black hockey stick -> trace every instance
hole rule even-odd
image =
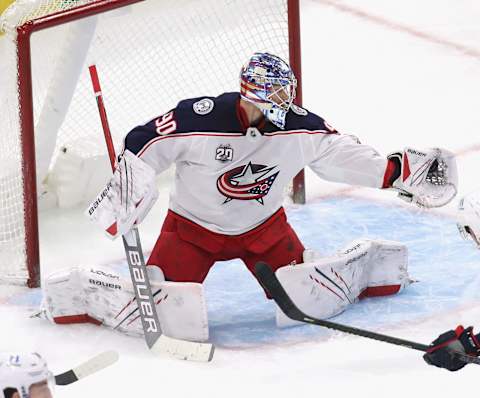
[[[61,386],[69,385],[75,382],[101,370],[111,365],[117,361],[119,357],[118,353],[115,351],[106,351],[96,356],[72,369],[58,375],[55,375],[55,384]]]
[[[260,282],[287,317],[297,321],[312,324],[347,333],[371,339],[405,347],[423,352],[427,352],[430,346],[406,340],[361,329],[325,320],[310,317],[304,313],[296,306],[288,295],[275,274],[269,266],[264,262],[258,262],[255,267],[255,273]],[[466,363],[480,364],[480,358],[470,356],[464,353],[451,350],[451,353]]]
[[[148,347],[152,352],[165,353],[180,359],[198,361],[209,361],[213,358],[214,348],[213,344],[187,341],[168,337],[163,334],[157,313],[141,245],[138,227],[134,226],[131,230],[122,236],[125,251],[135,295],[140,314],[145,340]],[[113,171],[115,171],[116,161],[115,151],[108,121],[96,66],[92,64],[89,69],[92,84],[96,99],[111,165]]]

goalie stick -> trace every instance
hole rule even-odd
[[[163,335],[158,317],[142,250],[138,229],[135,225],[130,231],[122,236],[125,252],[139,310],[146,343],[149,349],[155,353],[165,353],[179,359],[198,361],[204,362],[213,359],[214,348],[213,344],[193,342],[171,338]],[[89,69],[91,80],[97,103],[109,156],[112,169],[114,172],[116,164],[116,157],[105,108],[97,70],[95,65],[90,65]]]
[[[109,366],[118,361],[119,356],[116,351],[106,351],[92,358],[72,369],[58,375],[54,376],[56,385],[63,386],[71,384],[75,382],[101,370]]]
[[[430,346],[406,340],[361,329],[325,320],[310,317],[299,309],[290,298],[273,271],[266,262],[258,262],[255,266],[255,273],[262,286],[268,291],[270,295],[286,316],[294,320],[306,323],[325,327],[331,329],[379,341],[402,346],[424,352],[427,352]],[[451,354],[455,355],[459,359],[467,363],[480,364],[480,358],[470,356],[461,352],[450,350]]]

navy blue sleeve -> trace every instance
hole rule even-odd
[[[193,132],[216,132],[235,133],[243,131],[237,116],[237,107],[236,105],[239,100],[239,94],[234,92],[232,93],[225,93],[217,97],[201,97],[183,100],[178,103],[176,108],[150,121],[144,125],[138,126],[131,130],[124,139],[124,147],[133,153],[137,154],[151,141],[161,136]]]
[[[286,125],[285,130],[307,130],[311,131],[318,130],[324,130],[332,134],[339,133],[333,128],[321,117],[312,112],[293,104],[287,115],[286,121]]]
[[[144,125],[136,127],[129,132],[125,138],[124,143],[124,148],[130,150],[133,154],[137,155],[144,146],[149,142],[158,136],[155,130],[154,125],[154,120]]]

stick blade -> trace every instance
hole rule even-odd
[[[55,375],[55,384],[59,386],[63,386],[71,384],[79,380],[73,371],[74,370],[70,370],[58,375]]]
[[[177,359],[201,362],[210,362],[213,358],[215,347],[209,343],[204,343],[194,342],[172,338],[162,334],[151,348],[151,351],[157,354],[167,354]]]
[[[112,350],[110,351],[106,351],[96,356],[76,367],[68,371],[61,374],[55,376],[55,381],[56,385],[67,385],[75,382],[101,370],[109,366],[118,361],[119,357],[118,353]]]

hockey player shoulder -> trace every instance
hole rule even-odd
[[[214,101],[210,98],[203,98],[193,103],[192,108],[195,113],[199,115],[205,115],[209,113],[213,110],[214,106]]]
[[[305,109],[301,107],[294,104],[292,104],[290,110],[291,108],[292,112],[299,116],[306,116],[308,115],[308,111]]]
[[[189,114],[192,112],[197,115],[204,116],[210,114],[214,109],[216,105],[217,98],[213,97],[206,97],[200,97],[187,99],[180,101],[177,105],[176,109],[176,113]]]
[[[317,131],[322,132],[328,134],[338,134],[338,131],[328,123],[328,122],[318,115],[308,110],[297,105],[292,104],[289,112],[287,118],[287,129],[294,130],[302,130]]]

